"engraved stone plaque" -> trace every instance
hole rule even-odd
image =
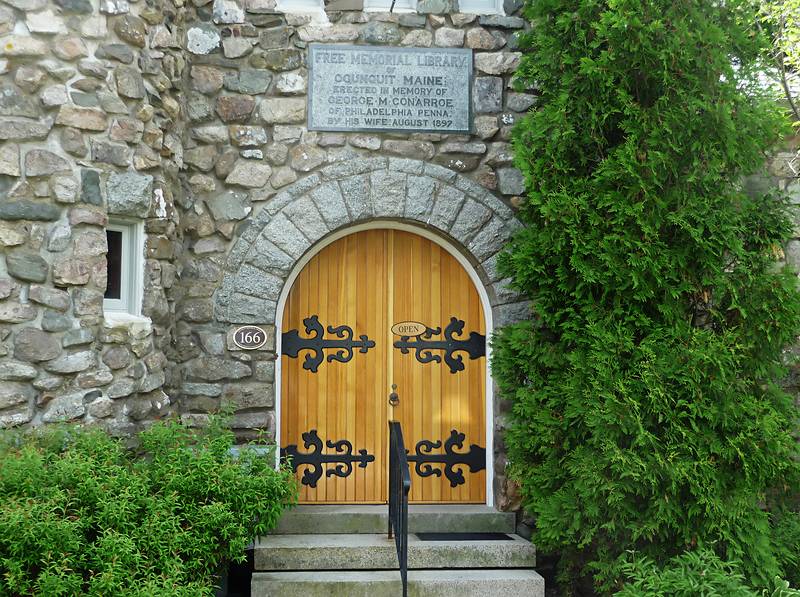
[[[319,44],[309,44],[308,129],[322,131],[417,131],[459,133],[469,133],[471,128],[471,95],[472,51],[468,49],[434,48],[412,48]]]

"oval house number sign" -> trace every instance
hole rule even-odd
[[[235,345],[243,350],[256,350],[262,347],[267,341],[267,335],[264,330],[257,326],[247,325],[236,329],[232,338]]]
[[[411,337],[422,335],[427,329],[425,325],[421,323],[412,321],[406,321],[404,322],[395,323],[391,328],[392,334],[397,335]]]

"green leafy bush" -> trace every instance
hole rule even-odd
[[[685,552],[671,559],[660,569],[650,558],[629,557],[622,568],[627,582],[624,588],[616,593],[616,597],[702,597],[706,596],[733,597],[800,597],[800,591],[789,588],[789,584],[778,578],[774,579],[771,589],[757,592],[748,586],[737,562],[724,562],[712,551],[708,549]]]
[[[287,470],[273,470],[274,458],[244,447],[235,457],[230,450],[235,439],[218,419],[208,429],[195,431],[176,422],[159,422],[140,434],[140,447],[134,451],[98,429],[63,428],[0,436],[0,595],[73,595],[192,596],[213,594],[214,576],[228,560],[242,561],[246,547],[253,538],[274,526],[283,509],[293,503],[296,493],[293,477]]]
[[[526,177],[527,197],[518,214],[524,223],[500,261],[501,270],[532,302],[533,320],[504,328],[495,337],[493,371],[503,395],[514,403],[507,441],[513,477],[520,483],[524,505],[536,520],[534,540],[543,551],[560,553],[562,580],[591,576],[600,590],[611,591],[620,584],[619,555],[631,548],[661,563],[687,549],[711,544],[725,560],[740,559],[748,582],[765,588],[780,571],[764,499],[775,485],[798,487],[796,408],[776,382],[785,372],[783,351],[800,333],[800,304],[795,273],[781,265],[782,246],[793,230],[787,202],[781,197],[748,196],[741,189],[742,176],[763,169],[768,149],[782,136],[787,120],[775,101],[758,86],[758,74],[769,39],[755,27],[759,6],[749,0],[530,0],[523,10],[533,27],[520,39],[524,54],[516,76],[521,87],[540,89],[537,107],[517,124],[513,138],[516,162]]]
[[[784,508],[773,513],[772,517],[773,541],[776,547],[776,555],[784,577],[795,586],[800,587],[800,512],[794,511],[788,508]]]

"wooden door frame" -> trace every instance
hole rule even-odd
[[[285,305],[291,290],[299,274],[315,255],[330,244],[352,234],[368,230],[381,229],[399,230],[415,234],[435,243],[451,254],[468,274],[479,296],[484,315],[487,342],[485,360],[486,373],[485,378],[485,401],[486,491],[486,506],[494,506],[494,407],[493,384],[490,365],[491,359],[491,346],[489,341],[493,332],[492,309],[488,294],[474,267],[462,252],[451,242],[427,228],[409,223],[381,219],[354,225],[336,231],[314,244],[294,265],[282,289],[277,303],[275,319],[276,339],[276,354],[274,382],[275,400],[275,444],[281,446],[282,367],[281,348],[282,327]]]

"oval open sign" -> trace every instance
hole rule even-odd
[[[418,336],[423,334],[427,329],[425,325],[421,323],[412,321],[407,321],[394,324],[391,328],[393,334],[401,336]]]

